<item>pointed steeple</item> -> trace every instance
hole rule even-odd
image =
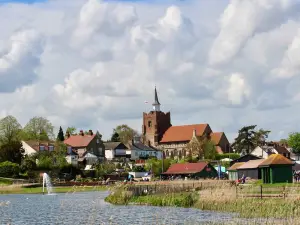
[[[155,94],[154,98],[155,97],[153,105],[152,103],[153,107],[153,110],[156,111],[160,111],[160,104],[158,98],[157,90],[156,89],[156,85],[155,88]]]

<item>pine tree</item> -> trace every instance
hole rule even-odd
[[[63,142],[64,140],[64,133],[62,128],[61,125],[57,136],[57,140]]]

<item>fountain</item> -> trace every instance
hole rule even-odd
[[[51,180],[48,174],[46,173],[44,173],[43,176],[43,195],[45,192],[45,186],[46,184],[46,188],[48,193],[49,194],[53,193],[52,188]]]

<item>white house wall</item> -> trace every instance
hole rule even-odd
[[[23,147],[25,151],[25,153],[24,154],[29,156],[35,154],[37,151],[34,149],[29,145],[25,142],[23,141],[21,141]]]
[[[256,157],[261,157],[265,159],[268,158],[268,154],[263,150],[262,149],[262,148],[258,146],[250,153],[253,155],[258,156]]]

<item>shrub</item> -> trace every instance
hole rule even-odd
[[[234,160],[240,158],[240,155],[236,153],[225,153],[223,154],[217,154],[216,156],[216,160],[220,160],[225,158],[229,158]]]
[[[0,177],[7,177],[14,178],[18,177],[20,170],[20,168],[18,164],[7,161],[0,163]]]

